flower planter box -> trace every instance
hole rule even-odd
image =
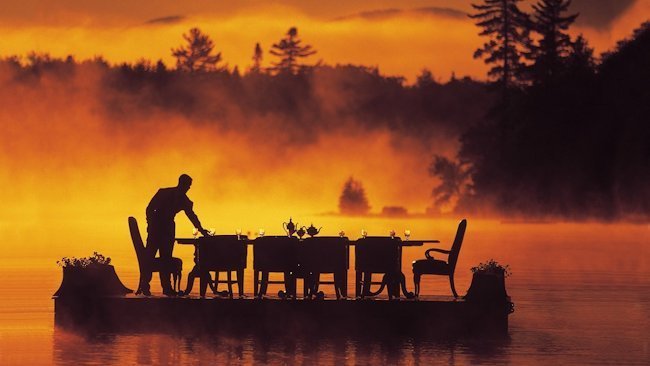
[[[63,267],[63,279],[60,287],[53,296],[60,297],[93,297],[116,296],[123,296],[134,291],[124,286],[118,277],[113,266],[104,264],[92,264],[85,267],[79,267],[69,266]]]
[[[465,298],[468,302],[503,302],[508,301],[509,298],[506,292],[505,283],[505,277],[503,273],[480,273],[474,273],[470,287]]]

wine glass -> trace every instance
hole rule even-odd
[[[362,229],[361,232],[361,236],[364,238],[366,238],[368,234],[368,232],[364,229]]]
[[[390,230],[389,234],[392,239],[394,239],[396,234],[395,230]]]
[[[345,237],[345,233],[342,229],[339,233],[339,235],[341,238]]]
[[[199,231],[198,228],[193,228],[192,234],[194,239],[196,239],[198,236]]]
[[[235,232],[237,236],[238,240],[239,240],[242,233],[242,229],[239,228],[235,230]]]
[[[408,229],[407,228],[404,232],[405,240],[409,240],[411,235],[411,231]]]
[[[259,229],[259,237],[264,237],[265,233],[265,230],[263,229]]]

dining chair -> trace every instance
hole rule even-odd
[[[159,272],[163,271],[172,273],[173,291],[179,291],[182,275],[182,260],[176,257],[172,257],[171,260],[166,261],[156,256],[151,263],[148,263],[146,251],[139,229],[137,221],[134,217],[129,217],[128,222],[131,238],[134,246],[139,267],[140,280],[135,294],[137,295],[143,292],[141,287],[143,274],[147,271],[147,266],[149,266],[148,270],[152,272]]]
[[[300,242],[298,261],[307,285],[307,297],[317,294],[318,290],[320,284],[334,285],[335,292],[337,299],[343,298],[347,298],[347,271],[349,267],[349,238],[336,236],[337,237],[316,237],[308,238]],[[320,281],[320,274],[332,274],[334,278],[333,281]]]
[[[356,240],[355,251],[355,270],[356,274],[355,283],[355,292],[357,297],[363,298],[380,294],[386,287],[388,291],[389,299],[399,298],[399,287],[401,283],[401,241],[399,238],[385,237],[369,237]],[[372,281],[372,274],[383,274],[382,281]],[[379,285],[378,291],[372,291],[371,285]]]
[[[232,285],[237,283],[239,297],[243,297],[244,293],[244,273],[247,263],[247,238],[235,235],[218,235],[199,238],[198,243],[198,265],[200,271],[215,272],[214,291],[216,294],[218,288],[218,284],[223,283],[227,284],[229,298],[233,298],[233,292]],[[200,295],[204,297],[208,285],[201,279],[200,290]],[[220,280],[220,272],[226,272],[226,280]],[[232,272],[235,272],[236,280],[232,279]]]
[[[450,250],[432,248],[425,251],[425,259],[415,260],[412,264],[415,288],[415,296],[418,297],[420,292],[420,284],[421,276],[425,274],[436,275],[444,275],[449,277],[451,290],[455,298],[459,297],[455,289],[454,278],[454,274],[460,250],[462,245],[467,224],[467,219],[462,219],[459,224],[454,241]],[[436,252],[448,255],[447,261],[435,259],[430,253]]]
[[[269,284],[285,284],[286,296],[296,298],[296,277],[299,267],[298,268],[297,252],[298,238],[285,236],[266,236],[256,238],[253,243],[254,293],[255,297],[262,298],[266,293]],[[284,281],[273,281],[269,280],[269,274],[275,272],[284,274]]]

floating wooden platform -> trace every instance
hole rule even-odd
[[[65,296],[55,297],[55,321],[58,326],[79,327],[96,331],[129,331],[209,332],[222,331],[230,333],[306,334],[317,333],[353,333],[369,334],[374,332],[407,335],[424,334],[428,335],[507,334],[511,302],[471,302],[451,297],[422,297],[418,300],[357,299],[287,300],[276,298],[255,299],[250,297],[240,299],[183,297],[175,298],[154,296],[150,297],[129,295],[121,297],[87,297]]]

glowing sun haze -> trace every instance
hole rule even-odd
[[[345,63],[379,66],[383,73],[406,76],[410,81],[424,67],[431,69],[436,76],[446,81],[453,70],[458,74],[484,78],[486,68],[482,61],[471,59],[472,52],[484,41],[477,36],[478,30],[464,13],[471,12],[471,1],[441,0],[315,2],[305,2],[290,0],[272,2],[259,1],[215,2],[203,0],[178,2],[145,0],[136,2],[122,1],[47,1],[28,0],[3,4],[0,8],[0,52],[4,55],[16,54],[23,55],[33,50],[61,57],[71,54],[82,59],[102,55],[111,62],[132,62],[142,58],[155,60],[161,59],[169,66],[175,65],[169,49],[182,43],[181,35],[191,27],[198,26],[212,37],[225,62],[231,67],[238,66],[242,70],[249,66],[255,43],[260,42],[265,53],[264,65],[269,65],[270,57],[266,51],[292,26],[296,26],[305,43],[312,44],[319,52],[309,60],[314,63],[320,60],[328,64]],[[583,33],[599,53],[611,48],[617,40],[630,34],[650,14],[650,0],[628,0],[615,2],[575,0],[574,9],[582,14],[572,33]]]

